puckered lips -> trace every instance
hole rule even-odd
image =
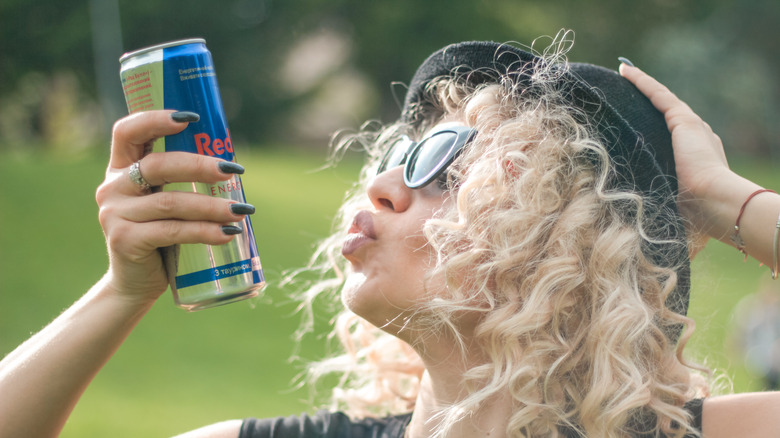
[[[344,241],[342,248],[342,255],[347,256],[351,255],[361,247],[370,242],[376,240],[373,217],[369,211],[363,210],[356,214],[348,231],[348,235]]]

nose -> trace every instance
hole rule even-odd
[[[367,194],[371,202],[377,210],[388,209],[394,212],[400,212],[405,211],[409,207],[412,197],[411,189],[406,186],[403,181],[403,166],[397,166],[379,174],[369,183],[367,190]]]

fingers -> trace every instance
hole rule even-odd
[[[242,174],[244,171],[243,167],[235,163],[226,161],[219,158],[184,152],[167,152],[163,153],[152,153],[140,160],[140,171],[145,180],[152,186],[161,186],[169,183],[180,182],[192,182],[215,183],[232,178],[236,174]]]
[[[138,261],[147,257],[158,248],[179,244],[193,244],[224,245],[236,237],[232,229],[241,229],[241,226],[224,226],[211,222],[193,221],[164,220],[144,223],[137,223],[122,221],[110,226],[111,232],[106,234],[108,245],[113,254],[134,261]]]
[[[143,157],[145,152],[154,140],[169,135],[177,134],[185,129],[189,122],[197,120],[197,115],[193,113],[182,113],[191,117],[179,117],[180,113],[169,110],[157,110],[155,111],[146,111],[133,114],[117,121],[114,126],[112,136],[112,149],[109,167],[118,168],[126,167]]]
[[[162,191],[155,193],[150,193],[130,179],[128,169],[115,169],[108,172],[106,180],[97,189],[96,200],[100,208],[101,217],[113,217],[133,222],[145,222],[174,219],[188,221],[208,221],[218,223],[228,223],[242,220],[244,215],[255,211],[245,204],[236,204],[233,200],[192,191]],[[243,172],[243,167],[231,162],[184,152],[169,152],[149,155],[139,162],[141,173],[149,184],[157,186],[173,182],[197,182],[214,183],[233,178],[236,172]],[[224,184],[241,185],[237,179]]]
[[[664,112],[670,109],[673,105],[682,103],[669,89],[649,75],[644,72],[640,69],[634,66],[630,66],[622,62],[619,68],[620,74],[631,82],[646,96],[650,99],[659,111]]]
[[[246,215],[254,213],[252,205],[236,203],[230,200],[196,193],[171,191],[154,193],[144,196],[129,196],[107,191],[99,201],[99,220],[113,253],[132,259],[141,259],[158,248],[176,244],[199,243],[214,245],[224,244],[233,239],[234,235],[241,232]]]
[[[700,153],[700,149],[690,147],[691,142],[704,143],[716,154],[720,162],[727,163],[721,140],[713,131],[709,124],[702,120],[686,103],[681,100],[665,86],[639,68],[622,63],[619,68],[620,74],[634,84],[652,103],[658,110],[664,114],[668,129],[672,133],[676,151],[684,149],[691,152]]]
[[[112,138],[112,151],[106,180],[124,178],[119,173],[130,174],[132,183],[140,187],[127,186],[132,188],[130,193],[137,194],[147,191],[144,182],[153,187],[173,182],[198,182],[213,183],[229,179],[231,175],[243,173],[242,167],[218,158],[180,152],[174,152],[151,154],[148,149],[152,142],[158,138],[179,133],[187,127],[188,123],[198,121],[199,115],[189,112],[178,112],[170,110],[160,110],[136,113],[119,120],[114,126]],[[134,169],[128,168],[138,161],[140,165]]]
[[[154,193],[146,196],[128,196],[102,188],[98,194],[99,218],[102,225],[107,228],[115,221],[119,220],[137,223],[144,223],[171,220],[201,222],[210,222],[219,225],[239,222],[243,220],[246,215],[254,213],[254,207],[249,204],[243,204],[227,199],[191,192],[183,192],[175,191]]]
[[[619,66],[620,74],[634,84],[653,104],[656,108],[665,115],[670,131],[681,124],[686,123],[699,123],[709,127],[701,119],[688,105],[681,100],[665,86],[638,68],[624,63]]]
[[[99,193],[107,188],[115,189],[126,195],[141,195],[149,193],[148,188],[141,184],[145,183],[152,187],[162,186],[169,183],[184,182],[196,182],[213,184],[228,180],[239,174],[243,174],[245,169],[241,165],[214,157],[210,157],[184,152],[166,152],[164,153],[152,153],[137,162],[136,175],[141,181],[134,180],[131,167],[121,168],[109,168],[106,175],[106,179],[97,192]]]
[[[105,213],[115,214],[126,220],[134,222],[147,222],[160,220],[208,221],[221,224],[239,222],[243,219],[246,214],[253,212],[250,205],[237,203],[224,199],[196,193],[171,191],[155,193],[147,196],[128,197],[117,204],[118,210],[110,210]]]
[[[677,202],[681,212],[691,226],[694,241],[692,254],[704,244],[709,236],[719,238],[727,234],[733,223],[733,218],[723,206],[724,195],[741,185],[741,177],[730,171],[721,139],[713,131],[693,110],[666,87],[639,69],[625,64],[620,65],[620,74],[634,84],[652,103],[664,115],[668,128],[671,133],[678,187],[678,195]]]
[[[109,252],[110,270],[119,290],[157,297],[165,288],[167,280],[157,248],[180,244],[222,245],[231,241],[248,226],[246,215],[254,213],[254,207],[221,197],[205,194],[203,190],[226,187],[236,192],[240,187],[240,180],[234,176],[245,172],[242,166],[219,158],[184,152],[150,153],[152,143],[159,138],[182,132],[190,122],[198,121],[198,114],[169,111],[144,112],[125,117],[115,124],[112,136],[112,151],[105,179],[96,192],[96,199],[99,206],[99,220],[104,232]],[[150,190],[170,183],[185,183],[169,191]]]
[[[110,169],[105,180],[99,187],[96,194],[100,222],[109,241],[115,241],[112,248],[121,252],[140,256],[158,247],[179,243],[203,243],[217,245],[229,242],[236,230],[232,228],[224,229],[224,225],[243,221],[245,215],[253,213],[255,209],[249,205],[236,203],[232,200],[200,193],[180,191],[163,191],[151,193],[129,177],[129,168]],[[175,182],[217,183],[233,178],[244,171],[243,166],[217,158],[182,152],[151,153],[138,162],[141,177],[153,187]],[[240,184],[239,180],[234,179],[223,184]]]

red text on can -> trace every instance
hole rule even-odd
[[[206,133],[195,134],[194,138],[198,153],[198,154],[211,156],[222,155],[226,153],[233,153],[233,147],[229,132],[228,131],[226,139],[215,138],[212,143],[211,137]]]

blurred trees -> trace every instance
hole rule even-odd
[[[355,127],[368,117],[390,122],[396,116],[405,88],[392,82],[407,83],[416,66],[433,51],[449,43],[472,39],[515,41],[529,46],[540,35],[555,35],[562,27],[576,31],[576,42],[569,59],[617,67],[617,56],[626,56],[668,84],[712,124],[730,148],[754,155],[780,155],[780,91],[777,84],[780,48],[773,31],[780,18],[780,2],[773,0],[744,0],[738,3],[724,0],[649,0],[640,2],[563,0],[423,0],[232,0],[215,1],[97,0],[118,4],[121,52],[175,39],[198,36],[206,38],[213,55],[232,131],[245,142],[262,143],[323,142],[334,129]],[[56,133],[64,126],[87,143],[106,139],[111,121],[98,122],[100,113],[111,114],[105,99],[121,102],[117,63],[101,68],[97,49],[108,45],[95,37],[90,19],[101,20],[100,13],[83,1],[69,0],[28,2],[21,0],[5,0],[0,6],[0,144],[12,145],[74,141],[71,136]],[[98,87],[100,72],[108,67],[116,81],[112,97],[107,86]],[[549,38],[534,45],[539,50],[549,43]]]

